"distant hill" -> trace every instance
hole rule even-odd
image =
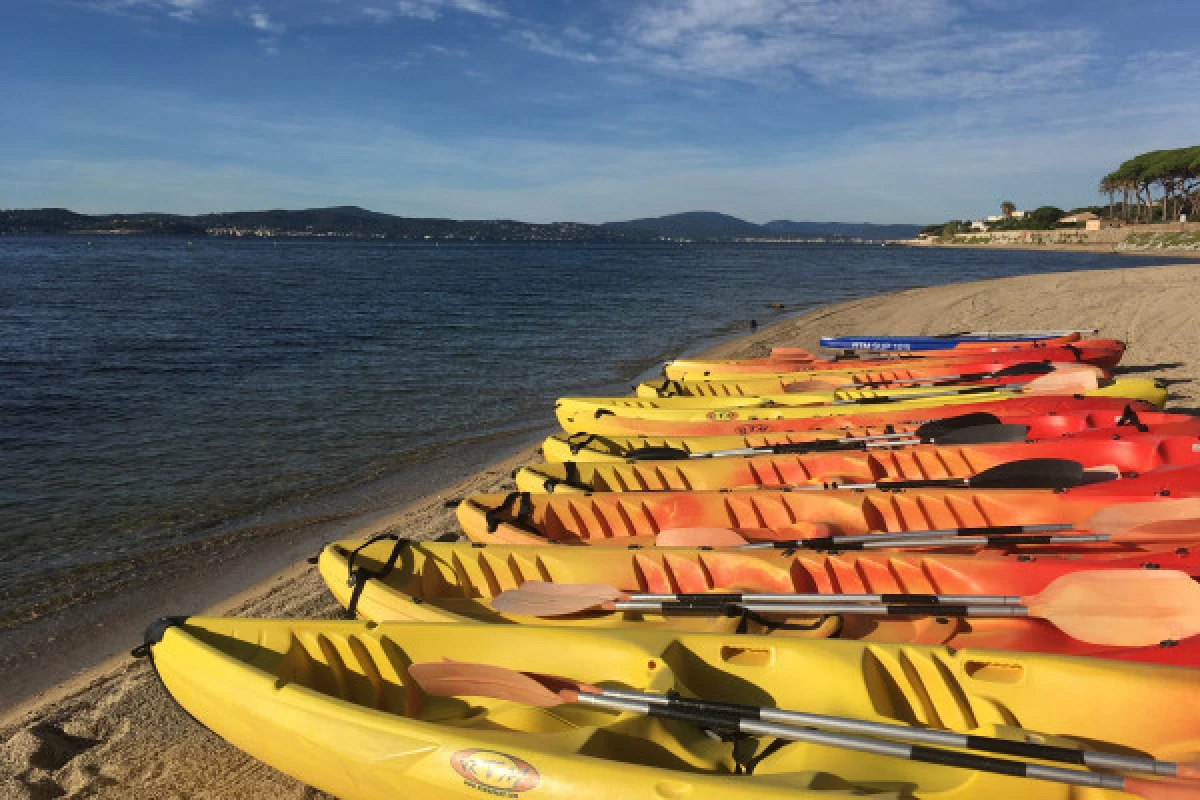
[[[783,234],[791,234],[805,236],[823,236],[845,237],[878,240],[905,239],[914,237],[920,232],[922,225],[827,222],[799,222],[787,220],[774,220],[762,226],[766,230]]]
[[[763,230],[760,226],[723,213],[702,211],[680,213],[654,218],[643,218],[620,222],[604,223],[604,227],[612,229],[647,231],[662,236],[672,238],[708,239],[730,239],[763,236]]]
[[[606,223],[605,227],[627,230],[644,230],[666,237],[705,240],[718,240],[779,237],[805,239],[823,238],[884,240],[915,237],[920,230],[920,225],[883,225],[867,223],[799,222],[779,220],[760,225],[718,212],[696,211],[651,218],[643,218],[620,222]]]
[[[85,215],[58,208],[0,211],[0,233],[81,234],[125,233],[200,236],[269,236],[378,238],[408,240],[650,242],[671,239],[706,241],[775,238],[891,239],[915,237],[919,226],[775,221],[762,226],[723,213],[700,211],[596,225],[570,222],[529,223],[512,220],[463,220],[402,217],[351,206],[299,210],[274,210],[212,213],[192,216],[150,213]]]
[[[191,236],[259,236],[388,238],[406,240],[531,241],[655,241],[660,238],[653,233],[568,222],[540,224],[508,220],[464,220],[401,217],[349,206],[313,209],[225,212],[199,215],[131,214],[82,215],[63,209],[0,210],[0,233],[87,234],[113,233],[184,234]]]

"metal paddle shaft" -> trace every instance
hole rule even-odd
[[[1125,788],[1125,780],[1121,777],[946,750],[922,745],[912,745],[766,721],[746,719],[730,714],[685,711],[643,701],[611,698],[598,694],[578,692],[577,702],[597,707],[684,722],[705,729],[819,744],[876,755],[971,770],[1121,791]]]
[[[820,537],[813,539],[792,540],[788,542],[755,542],[747,545],[752,548],[770,547],[777,549],[788,549],[793,546],[815,543],[836,547],[848,547],[858,545],[882,546],[882,543],[899,542],[916,539],[985,536],[1004,536],[1024,534],[1041,534],[1073,530],[1073,525],[1060,523],[1005,526],[986,526],[889,533],[879,533],[843,536]]]
[[[814,727],[841,733],[881,736],[901,741],[997,753],[1008,755],[1169,777],[1176,777],[1180,771],[1177,764],[1148,757],[1114,754],[1097,751],[1020,741],[842,717],[739,704],[621,689],[603,689],[599,693],[607,698],[638,701],[696,713],[715,712],[752,720],[759,720],[793,726]]]

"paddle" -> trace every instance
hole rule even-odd
[[[711,613],[748,612],[762,614],[852,614],[876,616],[1003,617],[1030,617],[1047,621],[1074,639],[1092,644],[1126,647],[1154,645],[1167,640],[1178,640],[1200,633],[1200,585],[1180,571],[1097,570],[1062,575],[1037,594],[1019,597],[982,596],[797,594],[793,595],[701,594],[673,595],[627,595],[609,586],[581,584],[558,584],[529,581],[492,599],[492,607],[500,612],[542,617],[567,615],[592,610],[667,613]]]
[[[1043,375],[1024,383],[960,387],[956,389],[944,389],[936,391],[874,397],[840,399],[832,400],[828,405],[843,405],[891,402],[938,397],[997,392],[1010,392],[1035,395],[1046,394],[1074,394],[1099,389],[1099,377],[1094,373],[1088,372],[1066,371]]]
[[[626,458],[638,460],[676,460],[748,455],[777,454],[799,454],[903,445],[929,443],[952,445],[1019,442],[1025,441],[1028,434],[1028,426],[1003,424],[995,415],[984,412],[975,412],[962,415],[932,420],[923,424],[911,433],[897,433],[804,442],[693,453],[683,449],[669,446],[647,446],[628,451]]]
[[[1196,791],[1175,782],[1156,782],[944,750],[937,745],[1131,772],[1197,780],[1197,765],[1048,745],[841,717],[627,690],[605,689],[564,677],[512,670],[492,665],[445,661],[410,664],[409,675],[425,694],[442,697],[480,696],[545,708],[568,704],[579,704],[684,722],[708,730],[734,732],[821,744],[851,750],[964,769],[1130,792],[1149,798],[1187,797],[1178,790]],[[916,743],[905,745],[872,737]]]
[[[877,533],[849,536],[822,536],[781,540],[749,541],[737,531],[725,528],[685,528],[665,529],[656,536],[656,547],[699,547],[710,548],[733,547],[747,549],[805,549],[823,551],[856,551],[876,549],[980,546],[989,547],[1011,547],[1021,545],[1043,545],[1109,541],[1110,537],[1104,534],[1057,536],[1042,535],[1051,532],[1072,530],[1070,523],[1020,526],[1001,526],[890,533]]]
[[[1057,371],[1062,371],[1064,367],[1078,365],[1059,365],[1043,361],[1019,362],[998,370],[987,372],[960,373],[904,378],[887,378],[849,383],[836,383],[838,375],[824,378],[817,377],[785,384],[784,391],[791,393],[797,392],[862,388],[876,388],[906,385],[968,383],[999,378],[1032,375],[1045,375]],[[1096,368],[1083,367],[1081,371],[1085,372]]]
[[[914,546],[908,542],[928,538],[944,541],[948,539],[965,545],[973,541],[972,537],[988,538],[987,546],[1009,546],[1018,543],[1015,535],[1069,531],[1078,528],[1091,531],[1102,540],[1122,544],[1163,541],[1189,534],[1200,534],[1200,498],[1179,499],[1115,504],[1101,509],[1079,525],[1056,523],[970,527],[900,532],[884,532],[847,536],[813,536],[802,538],[749,541],[740,532],[727,528],[703,527],[662,529],[656,537],[656,545],[667,547],[727,547],[788,549],[841,550]],[[1095,538],[1073,535],[1068,537],[1055,537],[1065,543],[1091,541]]]
[[[854,484],[848,483],[841,484],[832,482],[807,486],[791,486],[786,491],[821,491],[833,489],[894,489],[929,488],[1018,489],[1051,489],[1068,488],[1083,485],[1085,478],[1085,470],[1079,462],[1054,458],[1034,458],[1003,463],[982,471],[972,476],[958,478],[885,481]]]

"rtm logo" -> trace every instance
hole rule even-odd
[[[522,759],[499,752],[480,749],[468,749],[455,752],[451,757],[451,767],[473,788],[497,796],[513,798],[520,792],[531,790],[539,785],[541,777],[536,768]]]

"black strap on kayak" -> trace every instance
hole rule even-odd
[[[347,604],[346,615],[348,619],[355,619],[357,606],[362,592],[368,580],[385,576],[393,570],[402,552],[407,548],[411,541],[394,533],[382,533],[371,537],[347,554],[347,585],[352,588],[351,596]],[[396,542],[387,560],[379,570],[370,570],[365,567],[355,568],[354,562],[362,550],[375,543],[392,539]]]
[[[565,475],[562,480],[552,477],[547,477],[543,483],[544,490],[548,493],[553,492],[555,487],[561,485],[576,489],[583,491],[591,491],[591,487],[585,485],[582,481],[577,462],[573,461],[567,461],[562,464],[564,469]]]
[[[735,606],[732,611],[740,618],[735,633],[740,634],[748,633],[749,623],[753,622],[765,628],[768,632],[781,631],[808,631],[817,630],[832,617],[837,619],[837,625],[835,629],[827,638],[839,638],[844,624],[844,618],[840,615],[823,614],[814,623],[791,623],[776,621],[757,613],[741,609]]]
[[[1083,353],[1081,349],[1069,343],[1064,343],[1064,348],[1071,352],[1077,362],[1083,362]]]
[[[1116,425],[1119,427],[1135,427],[1140,432],[1147,432],[1149,429],[1148,425],[1142,423],[1136,410],[1130,405],[1126,405],[1121,416],[1117,421]]]
[[[508,521],[511,525],[540,536],[541,532],[532,527],[532,507],[531,496],[529,492],[514,491],[509,493],[498,506],[485,512],[485,518],[488,533],[494,533],[502,521],[502,517],[505,511],[512,507],[514,508],[513,519]]]
[[[684,392],[683,385],[677,380],[665,379],[662,384],[656,387],[656,392],[659,397],[683,396]]]
[[[739,745],[742,741],[734,741],[733,758],[735,765],[734,775],[752,775],[756,767],[764,760],[790,744],[795,744],[793,740],[775,738],[759,752],[751,757],[742,757],[739,753]],[[757,745],[757,741],[748,737],[745,741],[753,741]]]

